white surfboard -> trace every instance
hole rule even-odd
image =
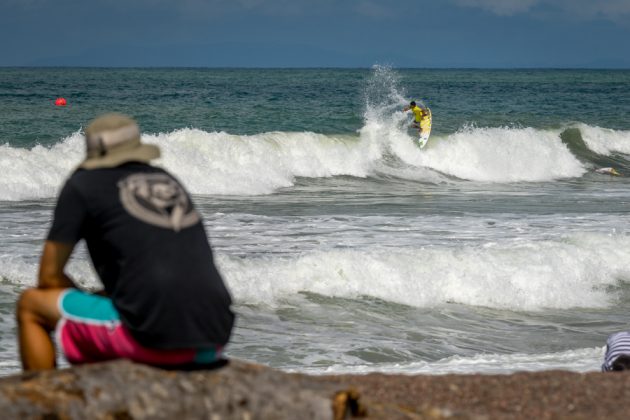
[[[430,135],[430,128],[429,130],[425,130],[425,131],[420,133],[418,141],[420,148],[424,148],[425,147]]]
[[[419,131],[419,136],[418,143],[420,147],[420,148],[424,148],[426,145],[430,136],[432,123],[432,114],[430,108],[427,107],[429,122],[429,127],[422,131]]]

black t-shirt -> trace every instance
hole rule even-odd
[[[206,348],[227,343],[235,318],[230,308],[231,298],[214,264],[212,253],[202,222],[188,194],[178,181],[162,169],[145,164],[134,162],[111,168],[75,171],[67,181],[60,194],[48,240],[76,245],[80,239],[85,239],[94,266],[123,322],[138,341],[148,347],[165,349]]]

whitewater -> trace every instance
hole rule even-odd
[[[271,132],[254,135],[234,135],[223,132],[207,132],[196,129],[181,129],[169,133],[143,134],[144,141],[160,146],[164,156],[155,163],[176,172],[194,194],[218,195],[253,195],[272,194],[280,189],[294,186],[298,178],[327,178],[341,176],[364,178],[390,177],[429,183],[471,181],[492,183],[541,182],[580,177],[597,168],[595,162],[581,161],[562,140],[562,134],[573,127],[550,130],[499,127],[493,128],[464,127],[453,134],[433,137],[427,150],[418,148],[402,123],[406,116],[401,112],[385,124],[369,120],[357,135],[325,135],[309,132]],[[7,170],[0,185],[0,193],[4,200],[15,201],[54,197],[60,185],[70,171],[76,168],[84,153],[83,134],[79,130],[51,147],[37,146],[30,149],[16,148],[6,144],[0,147],[0,165]],[[576,128],[583,134],[583,141],[591,152],[603,157],[630,153],[630,131],[620,131],[578,124]]]
[[[630,187],[630,126],[623,118],[627,97],[610,97],[611,103],[621,104],[616,119],[609,108],[578,113],[572,100],[584,92],[569,73],[406,71],[377,67],[366,71],[298,70],[289,72],[305,94],[315,123],[310,127],[298,113],[304,99],[292,97],[286,71],[267,70],[265,85],[257,85],[251,70],[227,72],[120,70],[137,101],[124,105],[138,115],[145,142],[159,145],[163,156],[154,163],[174,173],[193,194],[215,253],[215,260],[233,296],[238,319],[227,354],[290,371],[316,373],[505,373],[521,370],[567,369],[581,372],[599,370],[607,334],[629,328],[626,308],[630,300]],[[47,125],[36,121],[22,130],[0,130],[0,230],[2,237],[0,248],[0,375],[19,370],[12,312],[19,291],[36,283],[39,252],[48,229],[57,191],[84,156],[82,128],[89,118],[84,109],[102,107],[89,97],[82,106],[48,115]],[[261,102],[242,120],[230,103],[222,103],[226,117],[200,120],[186,97],[168,113],[153,118],[146,110],[157,91],[174,91],[171,80],[226,81],[225,86],[250,83],[244,91],[283,93],[275,114]],[[425,150],[417,147],[402,106],[419,89],[434,112],[434,131]],[[83,288],[96,289],[99,285],[84,246],[80,243],[67,270]],[[556,102],[550,105],[552,117],[533,119],[534,105],[512,103],[524,88],[537,97],[541,79]],[[630,75],[580,73],[602,98],[620,91],[618,83],[630,83]],[[75,79],[101,83],[103,90],[114,82],[109,71],[74,70]],[[459,112],[469,101],[485,105],[483,118]],[[615,167],[623,176],[615,177],[595,172],[602,167]],[[163,85],[153,88],[146,85],[146,71]],[[194,110],[208,108],[207,101],[195,104]],[[267,121],[252,129],[248,121]],[[20,111],[13,104],[7,118]],[[36,113],[33,104],[22,112]]]

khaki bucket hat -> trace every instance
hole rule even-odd
[[[109,113],[101,116],[93,120],[85,130],[86,150],[86,159],[78,166],[85,169],[110,168],[127,162],[136,161],[147,163],[152,160],[160,157],[160,151],[157,146],[149,144],[142,144],[140,136],[140,130],[136,122],[130,117],[116,113]]]

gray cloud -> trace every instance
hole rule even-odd
[[[132,9],[143,8],[153,8],[173,10],[186,10],[193,9],[206,11],[213,10],[218,13],[226,11],[238,11],[257,10],[280,11],[290,9],[293,5],[308,6],[310,2],[299,0],[126,0],[90,0],[89,4],[95,8],[107,7],[114,9],[121,9],[128,8]],[[84,0],[1,0],[0,7],[4,6],[14,9],[22,9],[26,10],[53,5],[59,7],[67,9],[81,5],[85,5]],[[329,3],[334,2],[334,0],[321,0],[325,3]]]
[[[530,12],[539,9],[548,9],[553,10],[565,16],[570,16],[582,19],[604,18],[617,21],[630,16],[630,0],[451,0],[456,4],[462,6],[483,9],[499,15],[507,16]]]
[[[356,12],[362,15],[372,18],[391,18],[395,17],[395,13],[391,8],[381,4],[377,1],[369,0],[364,0],[357,2],[355,8]]]
[[[104,7],[119,9],[157,8],[181,13],[204,14],[221,14],[254,11],[272,15],[301,14],[305,15],[326,11],[354,9],[357,13],[373,17],[387,17],[397,12],[398,4],[392,4],[391,0],[221,0],[91,0],[87,2],[83,0],[0,0],[0,9],[5,8],[29,10],[52,5],[56,7],[69,8],[90,5],[95,8]],[[630,16],[630,0],[447,0],[452,4],[462,7],[477,8],[489,11],[497,15],[509,16],[542,10],[551,10],[561,14],[585,19],[592,18],[616,19]]]
[[[475,8],[479,8],[490,11],[498,15],[512,15],[528,11],[533,6],[542,1],[543,0],[454,0],[455,3],[461,6]]]

